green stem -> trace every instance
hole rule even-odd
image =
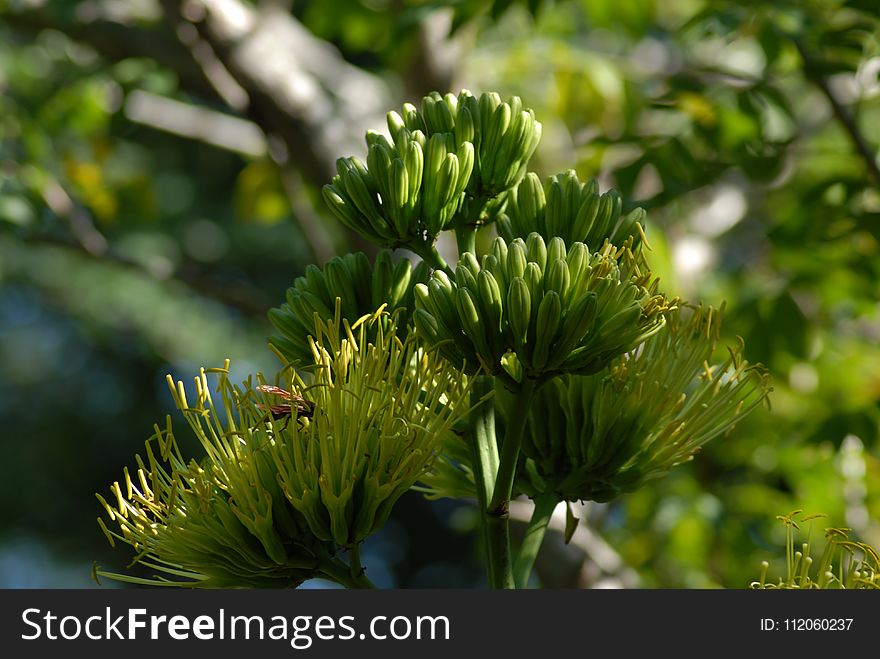
[[[365,573],[365,571],[361,563],[360,554],[360,543],[355,543],[349,550],[349,554],[350,570],[352,578],[356,579]]]
[[[502,507],[507,507],[512,492],[523,434],[532,397],[535,387],[535,381],[525,376],[511,406],[511,414],[507,420],[504,441],[501,451],[498,475],[488,509],[490,514],[499,512]]]
[[[488,568],[489,584],[492,589],[515,589],[512,569],[509,530],[509,515],[506,507],[503,514],[485,513],[487,533],[486,537],[489,557]]]
[[[476,237],[477,229],[473,226],[456,226],[455,233],[458,253],[460,258],[463,253],[468,252],[476,255]]]
[[[472,426],[475,437],[474,448],[477,452],[476,469],[480,470],[480,481],[482,485],[479,494],[484,499],[482,503],[484,510],[494,490],[496,477],[499,467],[499,457],[495,429],[494,403],[491,395],[494,393],[494,377],[485,375],[475,376],[471,394],[472,407],[471,416]]]
[[[534,499],[535,506],[514,566],[514,580],[517,588],[525,588],[526,586],[553,512],[558,503],[558,498],[554,495],[550,493],[540,495]]]
[[[442,270],[450,277],[454,277],[454,272],[439,253],[436,247],[433,243],[416,243],[408,247],[419,256],[432,268],[436,270]]]
[[[495,480],[499,465],[499,458],[495,431],[494,414],[494,404],[490,395],[494,389],[494,379],[490,376],[480,375],[475,377],[471,392],[471,402],[470,423],[472,435],[472,459],[477,490],[482,534],[484,538],[490,584],[493,580],[493,566],[488,542],[489,530],[486,512],[489,499],[493,493]]]
[[[486,512],[488,531],[489,559],[492,564],[490,585],[494,588],[514,588],[509,532],[509,503],[513,489],[520,449],[530,403],[535,386],[535,381],[525,377],[515,397],[507,423],[504,441],[501,451],[499,467],[494,489]]]
[[[454,227],[459,258],[465,251],[476,255],[476,237],[479,227],[480,217],[484,207],[491,197],[481,193],[473,198],[469,193],[450,224],[447,226]]]
[[[321,562],[317,571],[332,580],[348,588],[371,589],[377,588],[367,577],[364,570],[359,566],[359,560],[352,560],[350,565],[338,559],[332,558],[324,558]],[[358,564],[357,568],[353,567]]]

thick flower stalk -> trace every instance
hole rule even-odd
[[[136,552],[135,562],[161,574],[151,579],[98,572],[128,582],[195,587],[293,587],[317,575],[354,587],[367,585],[359,564],[347,565],[334,555],[339,547],[355,551],[358,543],[384,523],[394,503],[429,468],[450,428],[465,412],[466,387],[455,370],[436,355],[419,347],[412,336],[399,340],[393,321],[386,331],[381,310],[351,326],[342,320],[338,310],[333,323],[317,321],[317,335],[312,341],[314,359],[308,385],[296,375],[284,383],[285,388],[248,381],[237,387],[228,380],[229,367],[205,370],[196,378],[194,398],[181,383],[168,380],[176,403],[206,454],[200,461],[183,458],[169,420],[146,444],[146,459],[138,457],[135,475],[126,470],[124,484],[114,483],[110,500],[98,495],[111,521],[98,520],[110,540],[129,544]],[[215,379],[219,402],[215,403],[209,376]]]
[[[472,253],[464,253],[451,280],[443,271],[435,271],[429,283],[416,285],[415,323],[421,334],[453,363],[462,364],[467,372],[474,374],[481,370],[492,375],[503,375],[517,381],[547,379],[561,373],[593,373],[603,368],[611,359],[635,347],[663,326],[665,312],[674,304],[658,293],[650,272],[643,270],[627,245],[619,249],[607,242],[601,251],[592,252],[581,242],[567,247],[560,237],[546,243],[538,233],[531,233],[526,240],[516,239],[509,244],[497,237],[481,265]]]
[[[388,312],[369,325],[368,341],[374,341],[380,325],[387,331],[394,315],[396,329],[401,337],[405,336],[414,305],[413,288],[416,283],[428,281],[428,267],[423,261],[414,267],[408,259],[403,258],[394,262],[389,251],[380,251],[372,265],[366,255],[360,252],[334,258],[321,268],[312,264],[307,267],[304,276],[297,278],[287,292],[285,304],[269,310],[269,319],[278,333],[269,338],[270,344],[286,365],[300,366],[312,363],[313,355],[310,338],[316,336],[315,313],[321,321],[330,322],[335,318],[337,299],[341,305],[341,316],[352,323],[384,305]]]

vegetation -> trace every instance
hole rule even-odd
[[[869,545],[878,545],[878,259],[878,12],[869,2],[517,2],[433,4],[356,2],[234,3],[247,29],[229,29],[214,2],[200,0],[181,13],[176,2],[10,2],[0,9],[0,278],[0,407],[8,421],[8,476],[0,488],[2,550],[16,568],[3,575],[4,583],[71,585],[93,559],[121,568],[119,552],[106,550],[84,520],[93,518],[95,490],[104,490],[174,404],[163,378],[187,379],[203,365],[231,363],[230,383],[278,370],[264,339],[275,331],[275,349],[292,351],[277,328],[287,288],[314,263],[326,277],[337,254],[362,251],[374,270],[387,258],[325,208],[320,189],[334,178],[336,157],[351,154],[369,163],[362,132],[382,129],[384,111],[438,90],[465,88],[524,98],[543,127],[525,184],[551,204],[548,177],[577,182],[581,194],[617,189],[621,216],[643,224],[650,248],[640,247],[666,299],[727,301],[717,344],[735,346],[742,336],[748,361],[764,363],[774,384],[772,412],[758,408],[729,434],[704,445],[697,459],[610,502],[570,507],[582,523],[565,547],[565,520],[546,513],[548,534],[531,583],[547,586],[606,584],[677,587],[747,587],[762,560],[775,561],[784,534],[772,517],[784,509],[820,510]],[[403,494],[384,528],[365,542],[360,557],[376,585],[474,585],[484,583],[478,517],[470,504]],[[583,467],[576,454],[525,442],[521,449],[536,467],[513,476],[518,491],[536,495],[545,460]],[[497,229],[507,246],[522,236],[519,206],[510,199]],[[513,499],[510,508],[515,547],[531,511]],[[388,282],[404,279],[401,250],[382,267]],[[436,242],[439,256],[455,266],[453,231]],[[480,255],[492,252],[495,229],[487,227],[474,238]],[[200,455],[196,437],[179,436],[183,456]],[[404,289],[419,281],[432,293],[426,270],[413,268]],[[641,242],[641,233],[623,229],[611,243]],[[344,317],[375,313],[373,297]],[[450,471],[447,482],[466,489],[473,480]],[[604,395],[584,379],[581,395]],[[612,427],[607,435],[625,443],[627,434]],[[448,542],[434,542],[439,527]]]

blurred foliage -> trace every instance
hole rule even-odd
[[[293,2],[291,12],[314,34],[336,46],[350,62],[383,78],[396,95],[388,108],[417,96],[412,83],[431,59],[454,53],[450,87],[521,95],[545,127],[534,165],[543,177],[573,167],[583,181],[592,177],[622,193],[625,212],[639,205],[648,209],[649,257],[670,295],[726,301],[727,342],[743,336],[749,361],[765,363],[774,378],[773,411],[756,412],[727,437],[710,443],[692,463],[610,505],[589,505],[585,523],[612,547],[646,587],[747,587],[761,561],[776,559],[785,536],[774,516],[793,509],[818,510],[868,544],[880,544],[880,169],[880,10],[872,0],[563,0],[536,2],[338,0]],[[224,110],[188,88],[185,67],[135,49],[110,56],[90,31],[94,6],[132,7],[137,17],[128,26],[173,38],[173,30],[162,26],[162,4],[146,0],[109,2],[50,2],[52,10],[33,14],[34,3],[8,2],[0,10],[0,402],[6,467],[0,488],[0,584],[82,585],[92,559],[114,564],[92,520],[98,514],[92,493],[111,481],[173,404],[163,391],[164,373],[184,374],[231,357],[240,375],[276,368],[265,341],[270,332],[265,313],[315,258],[315,231],[342,253],[358,246],[318,204],[319,194],[298,171],[295,153],[288,168],[259,151],[236,150],[160,130],[131,113],[140,93],[213,112]],[[364,560],[378,585],[468,586],[480,583],[475,516],[457,502],[426,502],[413,493],[403,498],[388,527],[364,547]],[[80,575],[34,563],[34,543],[46,543],[56,560],[83,565]],[[441,41],[424,46],[427,26]]]

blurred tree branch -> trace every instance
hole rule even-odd
[[[869,144],[860,130],[854,118],[847,108],[836,95],[826,79],[822,74],[818,61],[806,47],[802,40],[794,38],[794,43],[802,59],[805,77],[821,91],[828,101],[834,115],[846,132],[853,144],[856,151],[864,161],[869,175],[875,183],[880,184],[880,167],[878,163],[876,154]]]
[[[183,102],[172,98],[139,90],[134,90],[128,94],[124,110],[126,118],[133,122],[189,139],[195,139],[225,150],[236,152],[248,157],[258,158],[267,155],[267,147],[265,137],[259,127],[249,121],[205,107]]]
[[[265,148],[281,169],[294,168],[300,173],[292,180],[282,172],[287,183],[300,180],[319,188],[334,174],[338,155],[364,151],[363,132],[366,127],[382,127],[392,93],[379,77],[348,63],[334,46],[313,36],[282,4],[268,3],[255,7],[237,0],[161,0],[145,13],[136,2],[83,2],[73,13],[63,12],[44,0],[35,0],[26,6],[3,11],[3,18],[12,29],[33,36],[46,29],[55,29],[86,45],[112,63],[135,57],[150,58],[177,75],[181,89],[190,99],[166,99],[129,95],[126,111],[156,109],[156,102],[144,106],[143,100],[176,102],[175,113],[186,105],[189,116],[203,116],[202,111],[217,115],[218,104],[252,121],[266,137],[264,146],[248,132],[238,130],[232,144],[208,138],[212,144],[250,155]],[[304,197],[290,202],[318,263],[328,260],[336,251],[324,226]],[[127,118],[185,137],[206,141],[207,125],[191,131],[192,124],[170,126],[155,113],[137,112]],[[371,253],[373,249],[351,233],[350,242],[357,248]],[[285,185],[289,193],[303,190],[297,185]],[[214,105],[206,108],[200,100]]]
[[[452,12],[448,9],[430,12],[418,25],[415,43],[415,51],[412,58],[407,63],[403,74],[404,82],[412,101],[417,102],[432,91],[452,90],[462,44],[462,37],[452,40],[448,37],[452,21]]]
[[[84,258],[89,258],[133,271],[157,281],[176,281],[202,296],[220,303],[249,317],[264,317],[271,303],[262,290],[237,282],[213,282],[201,276],[194,268],[178,267],[171,272],[162,269],[152,268],[147,264],[120,254],[109,248],[99,253],[92,252],[80,242],[46,234],[30,234],[18,237],[23,243],[59,247],[79,254]]]
[[[70,196],[58,182],[50,179],[42,191],[43,199],[55,215],[67,221],[72,234],[83,251],[93,256],[100,257],[107,252],[109,245],[105,237],[96,227],[89,213],[76,204]]]
[[[114,62],[133,57],[148,57],[176,73],[184,90],[206,100],[221,101],[233,111],[245,113],[269,135],[278,135],[284,148],[273,153],[280,164],[296,164],[307,181],[322,186],[334,172],[337,155],[362,151],[364,127],[381,127],[392,93],[380,78],[347,62],[334,46],[314,36],[285,9],[273,3],[254,7],[238,0],[161,0],[160,21],[151,15],[139,16],[127,1],[114,3],[112,10],[100,11],[104,3],[88,3],[89,11],[75,11],[72,17],[53,9],[50,3],[38,0],[24,9],[3,11],[4,20],[12,27],[34,35],[44,29],[55,29],[91,47],[103,57]]]
[[[377,77],[346,62],[333,46],[315,37],[283,8],[271,4],[255,8],[236,0],[162,0],[168,21],[196,26],[199,35],[211,48],[219,61],[248,96],[246,112],[267,134],[279,137],[286,150],[274,154],[280,165],[294,160],[307,180],[321,186],[334,173],[337,154],[363,151],[362,134],[365,126],[381,126],[391,93]]]
[[[150,22],[120,11],[110,15],[95,13],[79,13],[72,19],[53,10],[48,2],[32,2],[23,10],[4,10],[1,17],[6,24],[20,32],[33,36],[46,29],[60,31],[75,41],[85,44],[109,62],[118,62],[130,58],[146,58],[154,60],[160,65],[174,71],[184,89],[195,96],[210,99],[216,99],[216,89],[199,65],[180,41],[163,29],[162,23]]]

